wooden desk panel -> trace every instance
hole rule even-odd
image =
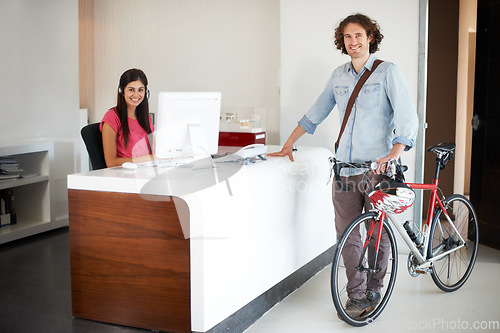
[[[190,301],[190,241],[184,237],[174,202],[167,197],[155,197],[161,201],[146,200],[137,194],[76,190],[68,190],[71,258],[71,276],[73,316],[82,318],[123,325],[172,332],[191,332]],[[185,206],[181,208],[186,215],[189,207],[182,201]]]

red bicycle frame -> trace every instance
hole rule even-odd
[[[434,215],[435,210],[436,206],[436,201],[443,210],[444,211],[446,211],[443,206],[441,201],[437,195],[437,192],[439,180],[435,178],[432,184],[409,183],[406,184],[415,190],[417,189],[426,190],[430,190],[431,192],[431,197],[430,197],[426,224],[428,228],[429,227],[431,222]]]
[[[414,183],[405,183],[410,187],[415,190],[427,190],[431,191],[431,196],[429,202],[428,212],[427,216],[426,227],[429,228],[434,216],[435,211],[438,205],[449,220],[448,214],[441,200],[438,196],[437,193],[439,181],[439,171],[441,168],[441,164],[442,162],[440,158],[436,158],[436,162],[435,177],[432,184]],[[372,237],[377,221],[385,221],[385,212],[379,210],[379,215],[377,220],[374,219],[371,224],[368,231],[367,238],[364,243],[363,250],[365,250],[368,244]],[[379,223],[377,230],[377,236],[375,248],[375,262],[376,262],[382,233],[383,223]]]
[[[432,184],[410,183],[405,183],[413,189],[431,190],[431,197],[429,203],[426,226],[429,227],[434,217],[434,214],[436,210],[436,206],[439,205],[439,206],[447,218],[449,219],[448,214],[442,202],[438,196],[437,193],[439,182],[439,172],[442,167],[443,161],[439,155],[436,159],[436,163],[435,174],[434,179]]]

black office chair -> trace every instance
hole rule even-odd
[[[102,134],[99,128],[100,123],[94,123],[85,126],[81,130],[81,135],[86,146],[90,159],[93,170],[102,169],[107,167],[104,156],[102,137]]]

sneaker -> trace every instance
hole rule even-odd
[[[365,297],[367,301],[372,308],[371,312],[372,311],[373,311],[379,303],[381,299],[381,295],[379,292],[375,292],[371,290],[366,290]]]
[[[348,299],[346,303],[345,312],[352,318],[359,318],[365,315],[366,315],[367,312],[371,312],[373,308],[370,305],[366,298],[361,298],[363,299]]]

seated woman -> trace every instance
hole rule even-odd
[[[146,75],[140,69],[130,69],[123,73],[120,78],[117,99],[117,105],[113,108],[107,111],[102,120],[100,127],[102,133],[104,154],[107,167],[119,166],[126,162],[141,162],[149,160],[153,158],[153,154],[150,141],[148,137],[154,130],[151,118],[149,114],[149,103],[148,105],[149,92],[147,88],[148,83]]]

